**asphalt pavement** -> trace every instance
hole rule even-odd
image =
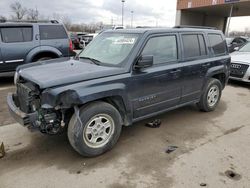
[[[11,80],[1,80],[0,93],[0,142],[4,142],[6,153],[5,157],[0,159],[0,188],[59,187],[75,188],[82,187],[108,188],[136,187],[193,188],[197,187],[224,188],[250,188],[250,151],[249,147],[250,139],[250,85],[234,82],[229,84],[224,90],[220,104],[214,112],[207,113],[201,112],[194,106],[189,106],[166,113],[155,118],[161,119],[162,123],[159,128],[151,128],[143,125],[152,119],[140,122],[130,127],[124,127],[120,138],[113,150],[101,156],[94,158],[84,158],[77,154],[70,146],[65,134],[57,136],[47,136],[37,132],[30,132],[25,128],[14,122],[8,114],[6,103],[6,94],[15,90]]]

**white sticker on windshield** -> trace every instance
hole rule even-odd
[[[122,39],[118,39],[113,42],[113,44],[120,44],[118,45],[123,44],[134,44],[135,40],[135,38],[120,38]]]

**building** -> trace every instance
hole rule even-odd
[[[177,0],[176,25],[189,25],[206,26],[215,27],[222,30],[222,31],[226,32],[228,21],[231,14],[232,17],[237,16],[250,16],[250,0]]]

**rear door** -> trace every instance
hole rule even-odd
[[[7,26],[9,27],[4,27],[0,28],[1,38],[1,52],[3,61],[4,62],[0,64],[0,71],[2,72],[6,72],[15,71],[16,67],[21,64],[25,63],[25,58],[29,51],[39,44],[38,42],[33,41],[33,27],[31,26]]]
[[[68,35],[63,25],[54,24],[56,25],[50,24],[52,25],[39,25],[40,41],[41,46],[48,46],[53,47],[59,50],[63,55],[64,56],[69,56],[69,40]]]
[[[190,102],[199,99],[207,70],[211,65],[210,63],[207,46],[206,45],[205,34],[201,33],[195,33],[191,32],[193,33],[181,33],[182,49],[182,66],[183,64],[182,71],[182,76],[183,80],[182,89],[182,95],[181,102],[182,104]]]

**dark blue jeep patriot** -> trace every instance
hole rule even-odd
[[[202,111],[213,111],[219,103],[220,98],[229,76],[230,58],[223,33],[218,30],[212,29],[179,27],[167,29],[145,29],[119,30],[106,31],[97,36],[79,55],[73,58],[62,58],[18,66],[15,76],[15,82],[17,89],[15,94],[9,94],[7,99],[10,112],[17,122],[31,129],[39,129],[42,133],[57,134],[66,129],[69,141],[73,148],[83,156],[97,156],[111,149],[119,138],[123,125],[128,126],[137,121],[154,116],[167,111],[191,104],[197,104]]]

